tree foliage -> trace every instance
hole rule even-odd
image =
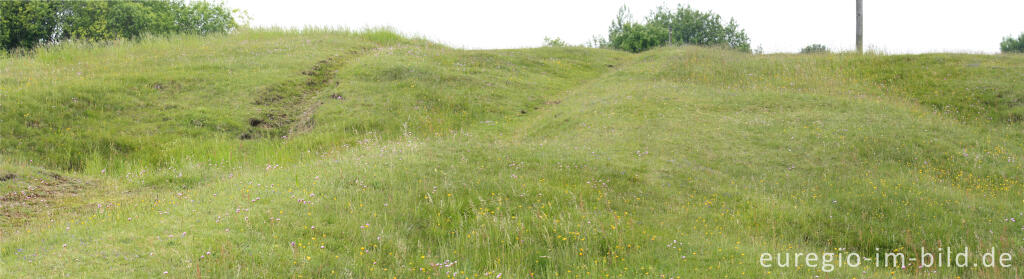
[[[1004,53],[1024,53],[1024,32],[1018,38],[1008,37],[1004,38],[1001,44],[1001,51]]]
[[[607,41],[607,47],[624,50],[632,52],[639,52],[663,44],[662,36],[659,36],[658,31],[643,24],[633,22],[631,15],[626,7],[621,7],[616,18],[609,29],[609,37]]]
[[[22,0],[18,1],[0,1],[0,45],[5,49],[30,48],[39,44],[52,43],[70,39],[94,41],[122,38],[136,38],[144,34],[188,33],[201,34],[230,31],[238,26],[233,16],[236,11],[228,8],[222,4],[213,4],[199,1],[188,3],[179,0],[161,1],[132,0],[128,1],[53,1]]]
[[[721,16],[710,12],[704,12],[693,9],[688,6],[679,5],[674,10],[661,5],[646,18],[644,23],[635,22],[625,7],[621,8],[616,18],[609,28],[609,35],[605,46],[635,52],[639,52],[658,46],[687,44],[709,46],[720,46],[747,52],[751,51],[749,39],[744,30],[740,29],[735,20],[730,19],[728,23],[723,23]]]

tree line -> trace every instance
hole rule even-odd
[[[633,52],[639,52],[657,47],[671,45],[693,45],[721,47],[746,52],[752,51],[749,37],[744,30],[740,28],[734,19],[730,19],[726,22],[718,15],[710,11],[700,11],[687,6],[678,5],[675,9],[660,5],[641,21],[634,20],[628,9],[624,5],[619,11],[609,28],[607,37],[598,37],[587,45],[591,46],[623,50]],[[1003,53],[1024,53],[1024,33],[1017,37],[1005,37],[999,47]],[[832,52],[826,46],[819,44],[813,44],[801,49],[800,53],[811,54]],[[552,46],[551,42],[559,42],[565,44],[556,38],[552,40],[546,40],[545,45]]]
[[[132,39],[147,34],[189,33],[194,34],[205,34],[231,31],[239,25],[233,16],[238,12],[220,4],[198,1],[188,3],[178,0],[145,1],[141,0],[113,1],[58,1],[16,0],[14,1],[0,1],[0,47],[8,51],[20,48],[32,48],[39,45],[54,43],[70,39],[92,41],[97,41],[122,38]]]

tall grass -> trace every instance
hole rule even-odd
[[[80,179],[76,185],[53,188],[67,194],[45,203],[2,203],[18,213],[0,216],[0,277],[195,277],[490,278],[805,277],[1020,277],[1021,259],[1013,258],[1014,268],[842,268],[829,273],[813,268],[764,268],[758,265],[759,253],[898,250],[914,254],[918,247],[992,247],[1022,255],[1021,216],[1024,145],[1017,114],[1023,57],[956,55],[885,56],[867,55],[752,55],[710,48],[663,48],[640,54],[581,48],[547,48],[512,50],[462,50],[404,37],[387,30],[339,31],[250,30],[224,36],[155,38],[100,46],[67,46],[0,60],[0,174],[15,173],[17,178],[0,182],[4,193],[32,191],[57,176]],[[301,85],[320,62],[338,54],[325,85],[295,91],[303,99],[282,116],[301,119],[302,129],[284,129],[282,136],[242,138],[252,128],[250,119],[266,109],[255,101],[276,86]]]

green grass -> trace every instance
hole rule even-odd
[[[0,199],[0,277],[222,277],[501,278],[836,277],[1011,277],[1024,275],[1024,193],[1024,134],[1022,129],[1024,56],[938,54],[911,56],[849,55],[754,55],[697,47],[663,48],[639,54],[580,48],[461,50],[380,30],[357,32],[322,30],[252,30],[224,36],[155,38],[102,45],[72,44],[0,59],[0,176],[15,174],[0,183],[1,193],[47,193],[48,202]],[[1013,268],[839,268],[829,274],[818,268],[764,268],[758,265],[760,253],[899,250],[916,256],[916,248],[941,246],[1013,252]]]

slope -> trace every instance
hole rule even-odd
[[[852,268],[763,268],[757,264],[760,253],[898,250],[945,246],[1024,253],[1020,225],[1009,218],[1021,219],[1022,135],[1015,116],[1022,60],[1019,56],[932,55],[920,56],[756,56],[704,48],[665,48],[637,55],[602,50],[567,48],[478,51],[458,50],[381,31],[363,33],[252,31],[223,37],[158,39],[100,47],[76,46],[3,61],[5,72],[3,105],[5,167],[24,173],[29,168],[63,169],[111,185],[82,189],[107,193],[77,206],[5,227],[0,244],[1,276],[174,277],[425,277],[749,277],[835,276],[852,277],[955,275],[978,277],[1020,276],[1020,269]],[[60,82],[56,74],[108,60],[107,79]],[[178,99],[139,94],[155,80],[176,80]],[[974,85],[951,98],[941,91],[957,89],[941,73],[975,71],[961,77]],[[163,66],[139,61],[150,55],[182,59]],[[283,125],[264,125],[268,111],[284,112]],[[256,48],[281,51],[254,59],[246,50]],[[210,117],[213,128],[194,124],[195,117]],[[131,143],[129,149],[108,148],[110,141]],[[48,114],[45,106],[67,106],[63,113]],[[160,78],[185,66],[180,78]],[[259,102],[268,95],[291,101]],[[88,107],[73,104],[89,97]],[[85,90],[93,86],[117,90]]]

